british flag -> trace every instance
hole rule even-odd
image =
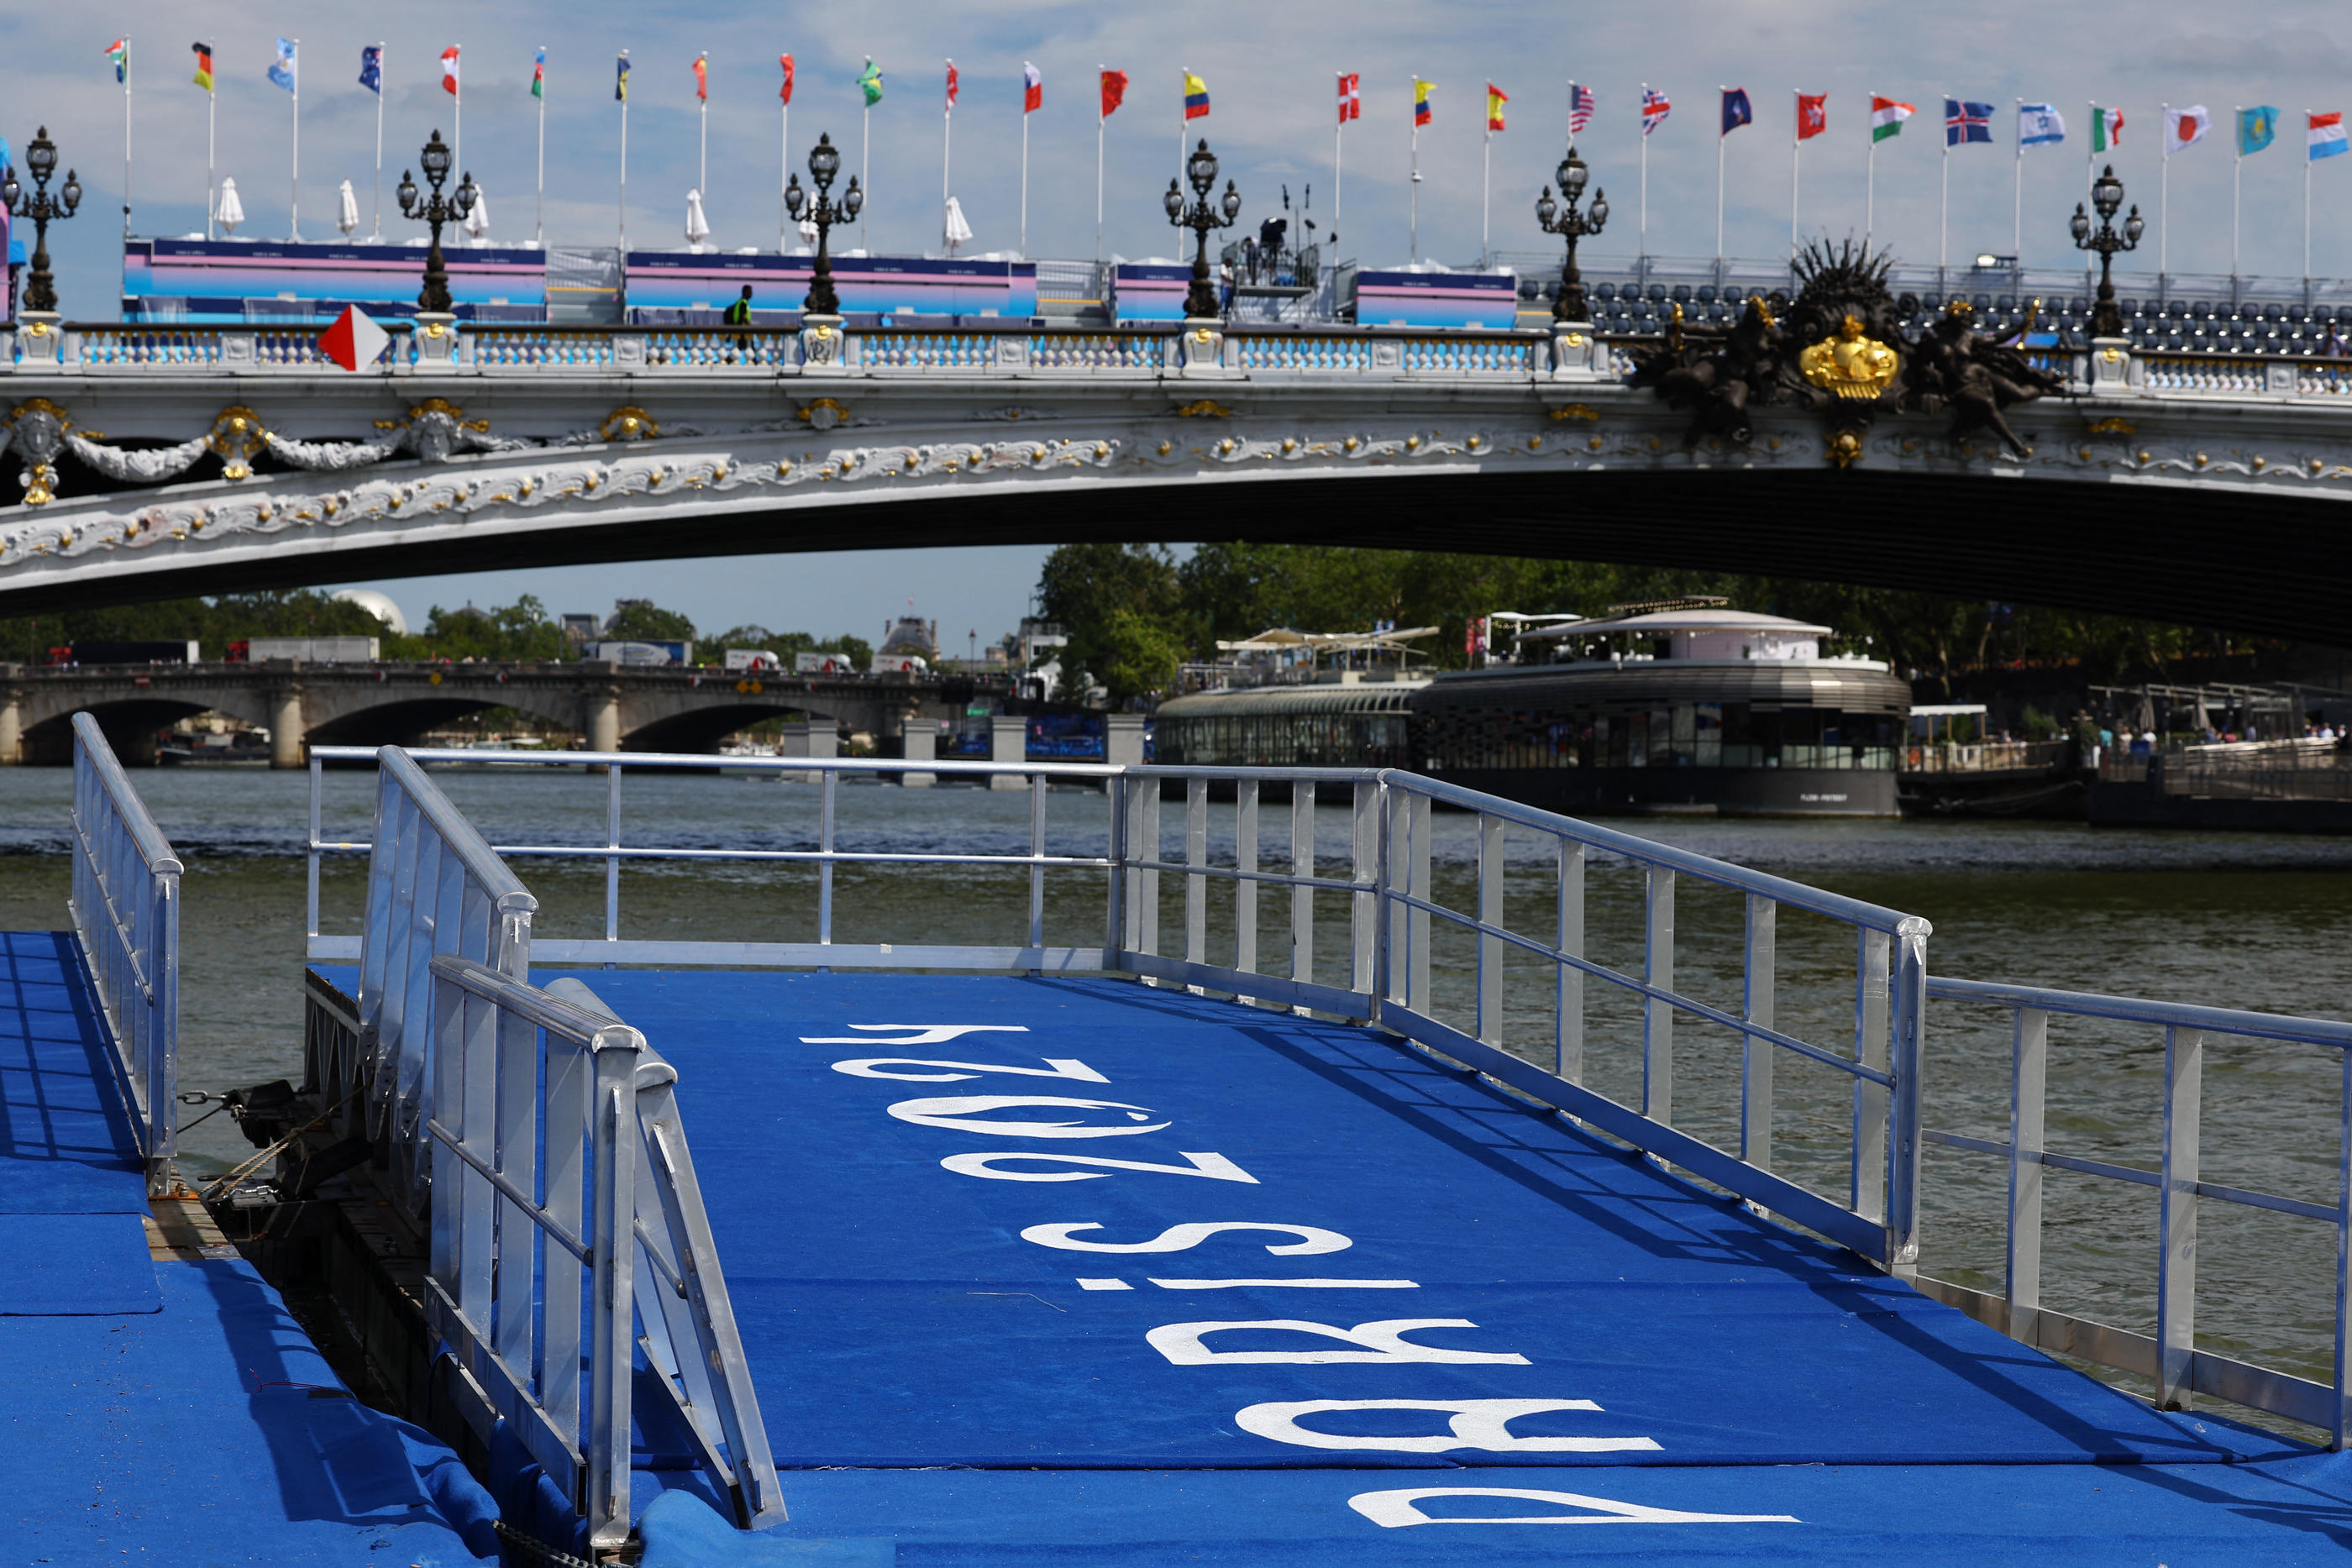
[[[1667,117],[1672,107],[1666,96],[1644,84],[1643,90],[1641,114],[1643,135],[1647,138]]]
[[[1594,94],[1589,87],[1571,83],[1570,89],[1570,130],[1571,137],[1584,131],[1593,115],[1595,105]]]

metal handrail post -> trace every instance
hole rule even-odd
[[[1293,784],[1291,808],[1291,867],[1293,877],[1307,879],[1315,874],[1315,821],[1316,787],[1312,780]],[[1313,970],[1314,890],[1303,885],[1294,885],[1291,891],[1291,922],[1289,977],[1298,983],[1311,982]],[[1303,1015],[1308,1010],[1302,1006],[1293,1009]]]
[[[1922,1076],[1924,1064],[1925,988],[1925,935],[1905,931],[1892,939],[1894,964],[1891,984],[1888,1068],[1893,1077],[1887,1118],[1888,1207],[1885,1265],[1895,1276],[1908,1278],[1916,1273],[1919,1243],[1919,1194],[1922,1154]]]
[[[1235,859],[1237,871],[1245,874],[1259,872],[1260,785],[1254,779],[1237,784],[1235,809]],[[1240,875],[1234,882],[1235,968],[1246,974],[1258,971],[1257,883],[1248,874]],[[1245,1004],[1255,998],[1244,997]]]
[[[1743,1018],[1752,1025],[1772,1030],[1776,1022],[1777,904],[1769,897],[1749,893],[1744,899],[1746,917],[1743,947]],[[1740,1158],[1760,1170],[1771,1169],[1774,1103],[1774,1072],[1777,1048],[1750,1033],[1742,1037],[1742,1112],[1740,1128]]]
[[[2032,1343],[2041,1295],[2043,1166],[2038,1157],[2045,1148],[2048,1011],[2021,1007],[2013,1010],[2012,1071],[2008,1234],[2005,1288],[2009,1321],[2007,1333]]]
[[[1659,990],[1673,990],[1675,984],[1675,871],[1654,863],[1646,868],[1644,903],[1643,982]],[[1654,997],[1643,1002],[1642,1113],[1664,1125],[1672,1126],[1674,1072],[1674,1018],[1671,1005]]]
[[[1431,976],[1432,917],[1426,906],[1432,896],[1432,854],[1429,799],[1419,792],[1406,791],[1405,796],[1408,828],[1407,891],[1415,902],[1406,907],[1408,970],[1406,988],[1406,1006],[1423,1016],[1432,1016]]]
[[[2187,1409],[2190,1402],[2190,1364],[2194,1354],[2195,1300],[2203,1030],[2169,1025],[2166,1031],[2162,1166],[2159,1192],[2159,1251],[2156,1333],[2158,1355],[2155,1403],[2161,1409]]]
[[[1499,937],[1484,931],[1477,936],[1475,959],[1476,1037],[1486,1043],[1498,1045],[1503,1041],[1505,945]],[[1478,821],[1477,911],[1481,925],[1499,928],[1504,923],[1505,862],[1506,854],[1505,824],[1501,819],[1482,815]]]
[[[1858,1077],[1853,1082],[1849,1207],[1860,1217],[1883,1223],[1889,1219],[1887,1184],[1893,1098],[1885,1086]],[[1863,930],[1857,935],[1854,1061],[1885,1073],[1891,1069],[1889,1030],[1891,936],[1885,931]]]
[[[1184,959],[1189,966],[1205,963],[1207,889],[1205,878],[1196,870],[1188,870],[1184,879]],[[1207,779],[1196,777],[1186,779],[1184,862],[1188,868],[1204,868],[1207,864]],[[1203,994],[1202,987],[1188,988],[1195,994]]]
[[[1126,883],[1129,854],[1127,840],[1127,801],[1131,784],[1123,771],[1105,779],[1107,865],[1103,964],[1105,970],[1114,972],[1123,967],[1119,961],[1127,947],[1126,908]]]
[[[2332,1417],[2331,1446],[2339,1452],[2352,1443],[2352,1051],[2342,1054],[2341,1126],[2339,1155],[2333,1363],[2334,1375],[2330,1411]]]
[[[1585,975],[1568,962],[1556,964],[1555,1073],[1570,1084],[1581,1084],[1583,1076]],[[1582,844],[1563,836],[1558,841],[1558,877],[1555,945],[1560,953],[1581,957],[1584,954],[1586,851]]]
[[[593,1041],[592,1168],[593,1217],[592,1236],[591,1386],[584,1505],[592,1546],[615,1547],[625,1542],[630,1531],[630,1476],[636,1159],[635,1075],[644,1039],[633,1028],[616,1026],[598,1030]]]

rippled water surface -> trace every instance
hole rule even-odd
[[[2096,831],[2061,823],[1682,821],[1622,824],[1636,833],[1930,919],[1931,972],[2336,1018],[2352,1017],[2352,841],[2293,837]],[[133,778],[186,862],[182,1084],[213,1090],[299,1073],[307,776],[256,770],[158,770]],[[2208,1048],[2203,1178],[2334,1204],[2339,1159],[2344,1064],[2315,1050],[2223,1040]],[[2200,1231],[2200,1344],[2326,1379],[2334,1301],[2332,1229],[2311,1221],[2206,1204]],[[2153,1326],[2155,1192],[2053,1170],[2047,1179],[2044,1304],[2146,1332]],[[2163,1046],[2160,1030],[2059,1021],[2051,1031],[2049,1144],[2065,1152],[2147,1169],[2158,1165]],[[706,862],[643,863],[623,871],[620,930],[634,936],[809,940],[815,931],[816,875],[803,866]],[[1016,943],[1028,926],[1028,875],[1002,868],[843,868],[837,880],[836,941]],[[819,791],[806,785],[730,776],[627,776],[623,841],[671,847],[804,849],[816,843]],[[843,849],[1024,853],[1032,829],[1025,793],[844,785],[838,795]],[[66,924],[68,771],[0,769],[0,919],[12,930]],[[436,776],[495,844],[602,843],[608,781],[570,773],[472,769]],[[1985,1156],[1931,1147],[1925,1174],[1927,1272],[1996,1290],[2002,1275],[2005,1165]],[[1998,1140],[2008,1127],[2008,1017],[1937,1002],[1929,1010],[1928,1124]],[[1837,1050],[1852,1049],[1854,940],[1847,927],[1785,912],[1779,929],[1779,1022],[1788,1032]],[[1852,1095],[1843,1075],[1784,1053],[1778,1067],[1774,1159],[1784,1174],[1843,1198],[1851,1161]],[[1685,995],[1738,1011],[1742,911],[1738,896],[1685,877],[1676,901],[1677,984]],[[1740,1049],[1727,1032],[1687,1014],[1675,1021],[1675,1123],[1736,1146]],[[1596,854],[1589,879],[1588,956],[1625,974],[1641,972],[1642,879],[1623,862]],[[1638,1103],[1641,1013],[1602,981],[1585,990],[1586,1082]],[[604,931],[604,863],[518,856],[517,869],[541,899],[541,934],[590,936]],[[1550,1063],[1558,997],[1550,969],[1516,953],[1504,957],[1503,1032],[1511,1050]],[[1544,938],[1554,917],[1553,847],[1516,832],[1507,840],[1507,923]],[[1098,946],[1106,925],[1102,873],[1071,869],[1047,877],[1047,940]],[[1478,833],[1466,817],[1437,817],[1433,894],[1451,908],[1474,908]],[[1107,826],[1101,796],[1067,789],[1046,800],[1045,841],[1055,853],[1100,853]],[[1474,1029],[1473,945],[1439,929],[1432,983],[1440,1015]],[[322,825],[329,839],[365,840],[373,775],[329,774]],[[1315,978],[1347,978],[1346,894],[1314,898]],[[1256,898],[1259,962],[1281,973],[1293,938],[1289,893],[1268,887]],[[327,861],[321,929],[355,932],[361,857]],[[187,1168],[215,1173],[250,1150],[223,1116],[189,1134]],[[1351,837],[1348,808],[1327,804],[1316,813],[1316,857],[1325,875],[1345,875]],[[1237,939],[1230,883],[1211,889],[1202,917],[1207,956],[1230,963]],[[1262,812],[1261,861],[1288,866],[1291,808],[1268,802]],[[1161,885],[1161,951],[1182,951],[1184,894],[1171,876]],[[1232,862],[1234,809],[1211,806],[1211,860]],[[1182,805],[1163,810],[1168,859],[1182,858]]]

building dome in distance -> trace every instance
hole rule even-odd
[[[404,616],[397,604],[386,595],[377,591],[362,589],[350,589],[338,591],[331,596],[334,601],[352,603],[364,610],[383,622],[386,631],[394,635],[406,635],[409,631]]]

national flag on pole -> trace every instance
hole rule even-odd
[[[1595,111],[1596,102],[1592,89],[1587,85],[1571,83],[1570,94],[1570,131],[1571,139],[1586,130]]]
[[[129,54],[126,38],[117,38],[104,52],[106,57],[113,66],[118,83],[126,82]]]
[[[1210,99],[1204,79],[1186,69],[1183,73],[1184,100],[1183,118],[1187,120],[1208,116],[1211,111]]]
[[[319,337],[318,346],[328,358],[346,371],[354,372],[373,365],[390,340],[386,330],[355,306],[351,307]]]
[[[1826,94],[1808,95],[1799,93],[1796,97],[1796,140],[1801,141],[1822,133],[1826,129]]]
[[[358,78],[359,85],[382,96],[382,46],[362,46],[362,63]]]
[[[1337,78],[1338,105],[1338,121],[1342,124],[1360,118],[1360,73],[1339,73]]]
[[[1486,85],[1486,130],[1490,133],[1506,130],[1505,107],[1508,101],[1508,95],[1503,92],[1490,81]]]
[[[440,57],[443,70],[442,84],[445,91],[454,96],[459,94],[459,47],[452,46],[443,51]]]
[[[793,56],[789,53],[780,55],[780,64],[782,70],[782,84],[780,91],[780,100],[788,107],[791,100],[794,78],[794,61]]]
[[[1722,89],[1721,118],[1720,135],[1727,135],[1732,130],[1751,123],[1753,119],[1752,107],[1745,88]]]
[[[1414,78],[1413,81],[1414,96],[1413,122],[1416,128],[1431,124],[1432,110],[1429,95],[1435,84]]]
[[[2274,106],[2256,106],[2237,110],[2237,150],[2240,157],[2266,149],[2274,140],[2279,111]]]
[[[856,79],[856,84],[863,91],[865,106],[869,108],[881,100],[884,95],[883,72],[869,56],[864,69]]]
[[[707,52],[698,56],[691,68],[695,78],[698,100],[707,102],[708,98],[708,85],[707,75],[708,66]]]
[[[1914,105],[1874,95],[1871,100],[1872,140],[1874,143],[1899,135],[1904,122],[1916,112]]]
[[[1034,112],[1041,108],[1043,99],[1042,74],[1033,63],[1024,61],[1024,113]]]
[[[1993,107],[1988,103],[1947,99],[1945,103],[1947,147],[1969,143],[1990,143],[1993,140],[1989,127]]]
[[[1105,69],[1100,72],[1100,117],[1106,120],[1121,106],[1129,83],[1128,74],[1123,71]]]
[[[193,79],[195,84],[208,92],[215,91],[212,50],[211,45],[204,43],[193,43],[190,47],[196,57],[196,67]]]
[[[1665,95],[1645,86],[1643,89],[1641,111],[1642,132],[1645,138],[1665,120],[1671,110],[1670,101]]]
[[[290,93],[297,91],[297,47],[292,40],[280,37],[276,42],[277,59],[268,69],[266,75],[269,81]]]
[[[536,99],[544,99],[545,60],[546,52],[544,47],[537,48],[530,93]]]
[[[945,101],[947,108],[951,110],[957,101],[960,87],[960,79],[958,70],[953,61],[950,59],[946,63]]]
[[[2019,107],[2019,144],[2022,147],[2055,144],[2064,141],[2065,130],[2063,117],[2053,106],[2044,103],[2028,103]]]
[[[2119,144],[2121,132],[2125,123],[2124,112],[2118,108],[2101,109],[2094,104],[2091,109],[2092,128],[2090,151],[2094,153],[2103,152]]]
[[[2307,157],[2314,161],[2345,154],[2347,150],[2347,141],[2341,111],[2322,114],[2315,113],[2308,116],[2307,141]]]
[[[2210,130],[2210,116],[2204,105],[2194,105],[2184,109],[2166,110],[2165,156],[2168,156],[2203,140]]]
[[[623,51],[618,57],[616,69],[615,101],[627,102],[630,63],[626,51]]]

